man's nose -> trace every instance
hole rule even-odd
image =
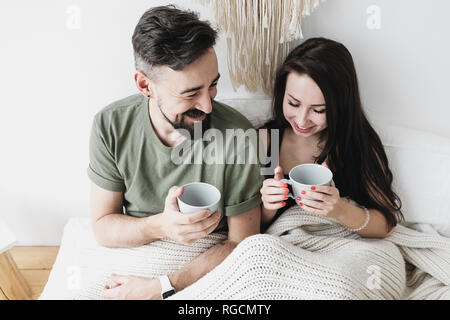
[[[207,114],[210,114],[212,111],[212,101],[210,96],[208,95],[210,94],[203,94],[197,102],[197,108]]]

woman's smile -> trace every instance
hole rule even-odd
[[[315,127],[315,125],[307,128],[303,128],[299,126],[294,122],[294,128],[297,132],[302,133],[308,133],[312,131]]]

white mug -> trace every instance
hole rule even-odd
[[[312,186],[330,186],[333,178],[333,174],[327,167],[317,164],[305,164],[294,167],[290,170],[289,175],[289,179],[282,179],[281,181],[292,186],[293,194],[289,193],[289,197],[295,200],[298,205],[301,202],[297,200],[297,197],[300,197],[311,200],[317,200],[305,196],[300,193],[303,191],[310,191]]]
[[[210,184],[198,182],[195,182],[184,185],[184,191],[181,196],[177,197],[177,201],[179,208],[180,212],[187,214],[201,211],[209,209],[212,215],[217,211],[219,202],[221,198],[221,193],[217,188]]]

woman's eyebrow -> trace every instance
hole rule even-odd
[[[310,106],[315,107],[326,106],[326,104],[313,104]],[[298,102],[302,102],[300,100],[294,97],[290,94],[289,95],[288,93],[289,97]]]
[[[302,102],[298,99],[297,99],[290,94],[288,94],[291,99],[292,97],[292,99],[297,101],[298,102]]]
[[[220,72],[214,80],[213,80],[212,84],[218,81],[220,78],[221,77]]]

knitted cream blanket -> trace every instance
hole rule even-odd
[[[450,299],[450,238],[426,234],[398,225],[387,239],[369,239],[360,237],[333,219],[309,214],[299,208],[292,207],[273,223],[266,233],[247,238],[218,266],[195,283],[174,295],[170,299],[374,299]],[[108,281],[108,275],[112,272],[131,275],[155,276],[174,272],[203,252],[226,239],[226,234],[213,234],[188,247],[169,241],[159,241],[135,249],[109,249],[99,247],[83,253],[91,256],[92,270],[101,270],[91,282],[74,299],[101,299],[103,287]]]

